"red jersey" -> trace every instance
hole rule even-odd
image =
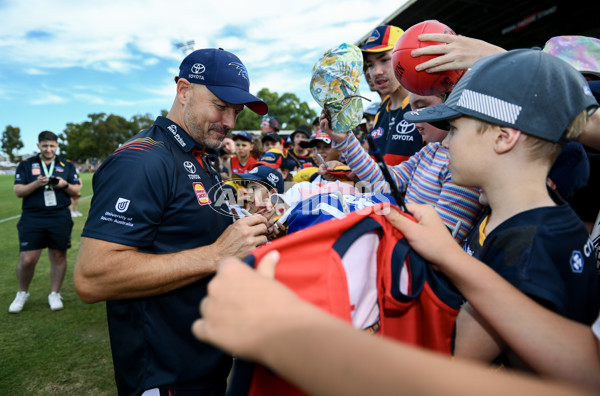
[[[280,259],[275,271],[275,277],[295,292],[299,297],[344,320],[363,330],[444,353],[450,354],[455,321],[463,299],[443,277],[432,270],[431,266],[411,249],[401,233],[390,224],[380,212],[384,205],[377,205],[352,213],[341,219],[329,220],[276,240],[255,250],[245,261],[253,265],[261,260],[264,255],[273,250],[279,251]],[[250,395],[282,394],[291,395],[304,394],[260,365],[253,367],[252,375],[248,378],[248,370],[252,368],[251,364],[241,361],[236,363],[232,385]],[[306,259],[307,249],[311,252],[310,259]]]
[[[243,166],[240,162],[239,157],[235,156],[231,158],[231,169],[233,174],[243,174],[247,173],[251,170],[256,166],[258,161],[253,157],[251,155]]]

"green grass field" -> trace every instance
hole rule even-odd
[[[75,218],[72,234],[72,247],[68,252],[68,270],[61,292],[66,309],[54,312],[50,310],[47,301],[49,291],[49,261],[45,249],[42,253],[30,290],[31,296],[21,314],[8,314],[8,308],[17,290],[15,270],[18,259],[18,236],[16,226],[21,210],[21,199],[16,198],[13,191],[14,176],[0,174],[0,341],[0,395],[20,396],[25,395],[116,395],[104,303],[86,305],[78,299],[73,286],[73,268],[79,250],[81,234],[88,213],[92,191],[91,174],[80,174],[83,184],[79,210],[84,216]]]

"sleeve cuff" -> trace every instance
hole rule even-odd
[[[343,142],[339,143],[336,142],[332,140],[332,147],[341,151],[347,148],[348,145],[350,140],[350,135],[353,135],[352,132],[348,132],[346,135],[346,137]]]

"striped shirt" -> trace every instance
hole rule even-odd
[[[455,238],[460,242],[466,237],[483,211],[483,207],[478,201],[480,189],[460,186],[452,182],[451,173],[448,167],[448,150],[437,143],[429,143],[406,161],[390,168],[390,173],[395,180],[401,192],[405,194],[406,203],[428,204],[433,205],[440,216],[449,229],[457,231]],[[349,133],[345,141],[334,145],[340,152],[360,180],[370,185],[373,192],[389,193],[390,189],[378,165],[362,148],[359,141],[353,134]]]

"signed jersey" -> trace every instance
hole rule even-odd
[[[275,271],[275,278],[293,290],[299,297],[352,324],[355,328],[448,354],[451,352],[451,343],[455,320],[463,298],[418,255],[412,250],[400,232],[391,225],[381,213],[386,210],[396,210],[386,205],[378,204],[350,214],[341,219],[332,219],[279,239],[254,251],[245,261],[254,266],[268,251],[277,250],[280,254],[280,259]],[[237,359],[230,394],[267,395],[298,395],[303,393],[260,365],[254,365]],[[309,260],[305,254],[308,248],[311,253]]]

